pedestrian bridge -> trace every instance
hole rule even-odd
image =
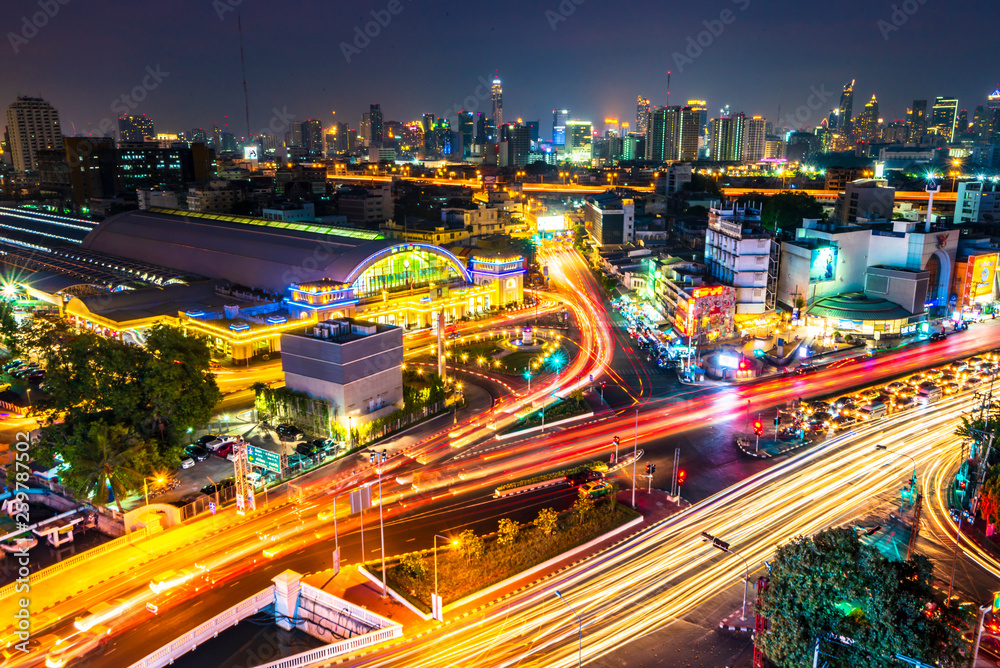
[[[165,645],[134,664],[129,668],[162,668],[171,664],[178,658],[248,617],[264,611],[272,613],[278,625],[287,630],[298,629],[326,643],[321,647],[263,664],[254,668],[299,668],[328,663],[331,658],[346,656],[360,649],[402,636],[402,626],[394,622],[302,582],[302,574],[287,570],[272,579],[274,584],[254,596],[244,600]]]

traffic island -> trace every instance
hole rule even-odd
[[[797,438],[790,440],[783,440],[771,438],[760,438],[759,444],[755,435],[750,434],[736,437],[735,442],[736,447],[749,456],[762,459],[772,458],[795,450],[809,444],[810,440],[803,438]]]

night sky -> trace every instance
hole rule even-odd
[[[369,2],[282,0],[174,0],[151,3],[128,0],[4,0],[0,106],[6,107],[19,94],[44,97],[60,111],[64,134],[86,134],[127,107],[115,100],[135,89],[144,100],[129,111],[151,115],[159,132],[175,132],[220,123],[238,135],[246,134],[236,14],[242,15],[252,130],[285,127],[273,116],[347,122],[356,129],[369,102],[380,102],[386,120],[412,121],[425,112],[451,116],[454,106],[490,110],[480,85],[498,72],[504,84],[504,119],[540,120],[543,139],[550,137],[552,108],[569,108],[573,117],[596,121],[615,116],[634,125],[636,94],[645,94],[656,104],[667,104],[667,70],[672,70],[671,104],[704,98],[713,117],[724,104],[751,115],[787,119],[798,108],[803,126],[814,126],[838,103],[841,86],[856,77],[855,115],[876,92],[883,119],[902,118],[911,100],[955,95],[970,114],[997,85],[996,28],[1000,21],[1000,3],[980,1],[961,5],[934,0],[900,0],[893,24],[893,3],[867,0],[825,3],[794,0],[716,0],[692,2],[573,0],[510,0],[503,2],[436,0],[373,0]],[[355,28],[372,22],[372,9],[389,18],[365,47],[354,52]],[[813,91],[829,98],[808,108]],[[46,4],[59,8],[50,19],[40,12]],[[350,44],[349,64],[342,43]]]

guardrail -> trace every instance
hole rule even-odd
[[[202,643],[212,638],[246,618],[273,604],[275,599],[275,588],[273,584],[266,589],[226,610],[207,622],[186,633],[137,662],[129,668],[162,668],[173,663],[179,657],[196,648]]]
[[[402,626],[397,624],[390,627],[374,631],[364,635],[336,642],[320,648],[258,666],[255,668],[294,668],[311,665],[321,661],[339,656],[402,636],[403,632]]]
[[[154,533],[153,526],[148,529],[144,528],[90,549],[53,565],[30,574],[28,580],[30,585],[34,585],[41,581],[60,573],[79,564],[122,547],[127,546],[140,539],[146,537],[148,533]],[[0,588],[0,600],[14,594],[19,583],[14,582]],[[159,530],[158,522],[155,530]]]

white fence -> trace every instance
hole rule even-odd
[[[254,668],[295,668],[309,665],[332,658],[343,655],[402,636],[403,630],[401,625],[395,624],[389,627],[377,630],[364,635],[336,642],[320,648],[258,666]]]
[[[173,663],[176,659],[244,619],[275,603],[275,589],[273,585],[256,595],[243,601],[223,612],[207,622],[184,634],[138,662],[132,664],[131,668],[162,668]]]

